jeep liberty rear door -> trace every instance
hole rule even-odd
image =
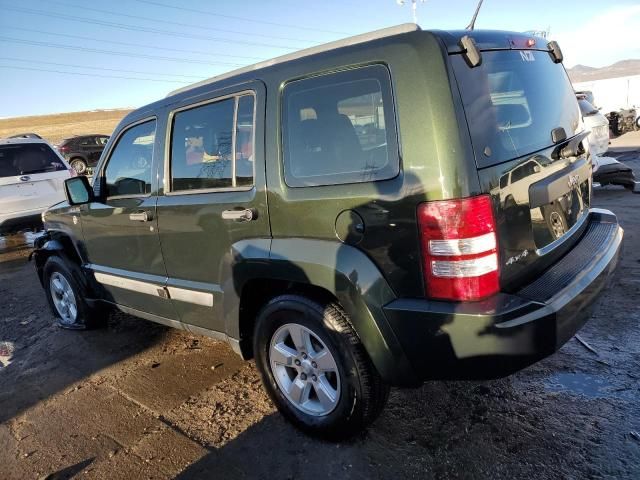
[[[461,53],[449,55],[461,96],[474,151],[482,191],[491,195],[498,225],[501,281],[504,291],[516,290],[554,263],[578,240],[586,225],[590,203],[591,179],[591,160],[583,142],[585,134],[576,97],[563,65],[555,60],[539,38],[512,37],[508,43],[504,38],[506,48],[481,50],[482,63],[474,68],[468,65]],[[483,48],[483,38],[479,37],[479,48]]]
[[[224,296],[234,290],[235,266],[247,249],[253,251],[262,250],[267,257],[270,243],[270,231],[267,207],[264,156],[264,126],[265,87],[260,81],[204,94],[172,105],[169,113],[165,153],[164,194],[159,196],[157,206],[159,235],[168,276],[168,291],[182,322],[215,331],[225,332],[221,309]]]

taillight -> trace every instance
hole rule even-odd
[[[70,150],[69,146],[59,146],[58,149],[59,152],[66,153]]]
[[[434,298],[460,301],[479,300],[499,292],[499,276],[496,227],[490,197],[485,195],[461,199],[438,201],[423,203],[418,206],[418,224],[420,231],[426,296]]]

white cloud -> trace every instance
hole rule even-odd
[[[552,32],[551,37],[559,42],[565,58],[565,65],[569,67],[578,64],[600,67],[608,65],[619,60],[640,57],[640,5],[627,6],[609,9],[591,19],[585,23],[572,30],[557,32]]]

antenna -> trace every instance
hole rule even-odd
[[[466,28],[468,30],[474,30],[476,20],[481,7],[483,3],[483,0],[479,0],[477,7],[470,23]]]

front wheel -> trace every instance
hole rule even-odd
[[[254,338],[254,349],[257,365],[267,392],[283,415],[295,425],[310,434],[335,439],[346,438],[362,430],[377,418],[387,401],[389,389],[383,382],[362,345],[346,314],[338,304],[332,302],[320,303],[300,295],[283,295],[273,299],[264,307],[258,316]]]
[[[74,265],[69,265],[63,258],[56,256],[50,256],[43,267],[43,283],[47,296],[48,301],[54,315],[57,319],[58,325],[63,328],[79,330],[98,326],[104,323],[105,317],[104,312],[90,308],[84,298],[84,290],[76,278],[80,270]]]

